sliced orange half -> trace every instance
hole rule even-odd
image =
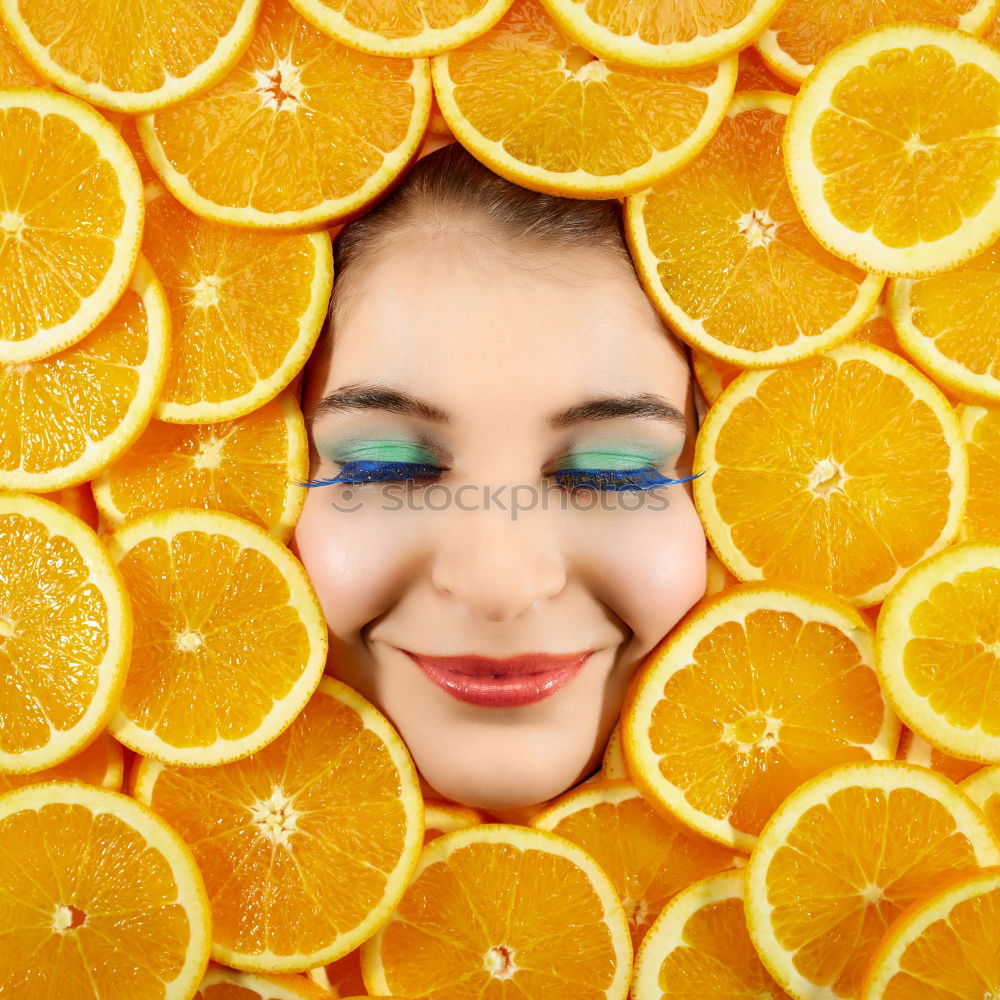
[[[139,252],[143,221],[142,187],[137,166],[119,134],[97,111],[75,97],[36,88],[0,90],[0,191],[4,195],[0,220],[0,365],[38,361],[82,339],[110,312],[128,284]]]
[[[1000,405],[1000,244],[994,244],[975,258],[945,273],[918,279],[894,279],[890,284],[889,304],[892,323],[907,354],[938,384],[960,398],[992,406]]]
[[[983,1000],[994,994],[1000,986],[1000,971],[997,967],[996,943],[1000,936],[1000,866],[958,877],[907,909],[892,926],[874,954],[861,990],[861,1000],[906,1000],[910,998],[945,996],[963,1000]]]
[[[75,782],[45,782],[0,794],[0,897],[5,903],[5,932],[0,942],[0,987],[6,1000],[30,1000],[55,984],[58,995],[68,998],[129,996],[129,1000],[190,1000],[208,964],[211,923],[204,882],[190,851],[170,827],[146,807],[119,793]]]
[[[915,764],[928,768],[942,774],[957,783],[983,768],[982,762],[966,760],[946,753],[933,746],[904,726],[901,730],[899,745],[897,749],[897,758]]]
[[[990,821],[995,832],[1000,836],[1000,765],[993,765],[983,768],[960,782],[960,788],[984,813]]]
[[[808,778],[836,764],[894,757],[900,725],[878,687],[871,628],[852,605],[819,591],[749,584],[735,587],[704,601],[653,651],[643,664],[640,681],[630,690],[621,713],[622,738],[633,781],[654,806],[714,840],[749,852],[766,821],[790,792]]]
[[[98,327],[78,343],[40,361],[0,365],[0,488],[47,492],[86,482],[124,452],[148,424],[166,375],[170,345],[170,318],[164,290],[147,263],[140,257],[127,289]]]
[[[286,975],[240,972],[212,962],[209,967],[192,1000],[325,1000],[330,1000],[332,994],[300,975]]]
[[[537,0],[516,0],[505,16],[487,33],[459,48],[431,58],[434,89],[442,114],[455,137],[491,169],[515,183],[543,193],[588,198],[609,198],[639,191],[696,156],[721,122],[735,85],[737,62],[735,55],[698,69],[666,71],[644,69],[601,60],[568,38]]]
[[[0,772],[0,793],[30,784],[54,780],[75,780],[117,791],[122,789],[124,764],[122,747],[105,730],[92,742],[82,750],[64,761],[51,767],[28,773]]]
[[[1000,762],[1000,701],[995,693],[1000,685],[1000,545],[971,542],[952,546],[925,559],[907,573],[886,596],[879,615],[876,639],[876,666],[883,689],[905,723],[929,743],[954,756],[985,762]]]
[[[295,485],[308,477],[308,443],[303,420],[294,392],[286,391],[258,409],[236,420],[210,424],[183,425],[152,420],[137,442],[93,480],[94,497],[106,522],[115,528],[136,517],[173,507],[200,507],[231,512],[268,530],[280,541],[287,541],[305,501],[305,488]]]
[[[198,9],[196,17],[184,3],[120,4],[106,0],[75,0],[71,8],[58,0],[1,0],[0,11],[21,49],[41,73],[64,89],[92,103],[134,114],[165,106],[206,88],[237,60],[250,39],[261,0],[218,0]]]
[[[632,988],[634,997],[661,1000],[697,998],[701,1000],[790,1000],[764,968],[750,941],[744,915],[744,871],[713,874],[696,882],[674,897],[656,918],[637,953]]]
[[[543,0],[544,5],[566,33],[589,51],[605,59],[652,68],[688,67],[714,62],[750,43],[773,17],[784,0],[695,0],[666,4],[656,0],[635,0],[620,4],[601,4],[575,0]]]
[[[308,20],[322,31],[354,49],[378,55],[397,57],[422,57],[454,49],[491,28],[510,7],[511,0],[418,0],[405,4],[381,0],[360,5],[344,0],[290,0],[293,6]]]
[[[685,340],[701,350],[740,367],[762,367],[782,364],[823,350],[845,339],[862,324],[877,302],[885,279],[865,272],[828,252],[805,228],[788,188],[782,156],[782,138],[792,98],[788,95],[752,92],[735,96],[722,123],[698,158],[646,191],[625,200],[626,230],[638,273],[659,310]]]
[[[1000,863],[1000,844],[980,810],[949,780],[929,770],[902,762],[878,761],[833,767],[799,787],[784,801],[764,829],[746,868],[745,908],[751,941],[771,975],[791,996],[828,1000],[856,998],[871,957],[893,920],[911,903],[958,875]]]
[[[815,67],[793,100],[784,139],[786,170],[795,201],[807,226],[827,249],[867,270],[890,275],[916,277],[952,269],[996,241],[1000,229],[1000,51],[960,30],[927,24],[908,23],[873,29],[834,49]]]
[[[170,763],[210,766],[244,757],[261,749],[288,727],[315,691],[324,669],[328,641],[326,624],[315,592],[301,564],[284,545],[258,526],[227,512],[176,508],[138,518],[105,538],[125,581],[136,622],[132,656],[119,708],[109,725],[114,736],[135,751]]]
[[[722,846],[697,835],[681,823],[659,815],[629,780],[598,780],[572,790],[532,818],[530,826],[565,837],[586,850],[609,876],[624,907],[634,950],[638,948],[654,919],[673,896],[697,878],[745,864],[745,858]]]
[[[863,607],[878,603],[908,568],[953,540],[956,534],[968,487],[967,461],[957,418],[947,399],[929,379],[902,358],[872,344],[849,342],[818,355],[771,370],[747,371],[734,380],[711,407],[698,435],[694,464],[706,473],[694,481],[694,499],[714,552],[739,579],[798,583],[829,590]]]
[[[333,279],[332,247],[327,233],[248,232],[198,218],[158,186],[146,188],[147,210],[144,250],[164,285],[174,322],[170,366],[154,415],[160,420],[178,423],[212,423],[241,417],[273,399],[301,370],[316,343],[325,320]]]
[[[26,494],[0,493],[0,770],[23,774],[58,765],[81,751],[105,727],[115,711],[124,685],[132,641],[133,618],[123,579],[100,539],[88,525],[49,500]]]
[[[336,960],[357,947],[388,919],[412,876],[422,846],[423,812],[416,770],[404,743],[385,717],[348,685],[325,676],[312,698],[287,729],[267,747],[245,759],[210,768],[173,767],[147,758],[139,768],[134,794],[172,825],[192,850],[205,879],[212,908],[213,928],[212,958],[229,966],[252,972],[299,972]]]
[[[624,909],[608,876],[590,854],[560,835],[511,824],[487,823],[446,834],[427,845],[400,901],[380,930],[361,945],[363,977],[368,993],[418,997],[434,993],[469,996],[504,993],[555,1000],[577,1000],[581,997],[626,1000],[631,975],[632,949]]]
[[[882,25],[904,21],[930,22],[962,30],[975,35],[981,34],[997,7],[997,0],[937,0],[933,4],[920,0],[894,0],[889,4],[870,0],[787,0],[754,43],[774,72],[797,83],[803,81],[817,63],[834,48],[864,32]]]
[[[251,44],[232,70],[210,89],[179,104],[139,118],[139,136],[152,165],[172,193],[192,211],[205,218],[235,226],[274,228],[316,227],[360,212],[399,176],[417,152],[428,121],[431,93],[428,61],[375,57],[346,47],[309,24],[284,0],[265,0]]]
[[[968,454],[970,471],[968,500],[960,527],[960,535],[963,540],[989,541],[1000,543],[1000,408],[960,405],[957,410]]]

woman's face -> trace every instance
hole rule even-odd
[[[400,732],[424,780],[442,797],[494,811],[547,802],[598,768],[628,684],[641,660],[705,592],[706,542],[687,483],[634,492],[574,488],[555,479],[556,469],[655,469],[672,479],[692,474],[694,404],[689,368],[624,261],[610,261],[594,249],[512,255],[499,241],[453,223],[401,238],[355,275],[335,336],[313,355],[305,374],[303,408],[311,438],[311,479],[335,478],[348,461],[417,462],[443,470],[412,481],[310,487],[292,542],[318,593],[332,635],[328,671],[352,686],[383,712]],[[410,656],[511,658],[530,653],[573,654],[592,651],[572,678],[556,690],[524,680],[536,701],[495,704],[459,688],[497,689],[517,682],[446,678],[443,688]],[[628,408],[595,400],[658,401],[661,415],[629,415]]]

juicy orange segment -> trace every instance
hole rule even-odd
[[[140,257],[128,288],[104,321],[82,341],[39,361],[15,365],[0,364],[0,488],[46,492],[83,483],[124,452],[148,423],[166,375],[170,340],[170,319],[164,290],[144,260]]]
[[[419,0],[406,4],[378,0],[361,5],[344,0],[289,0],[295,8],[308,20],[325,33],[358,50],[393,57],[422,57],[456,48],[491,28],[509,8],[512,0]]]
[[[226,512],[178,508],[137,518],[106,539],[124,579],[136,620],[135,640],[126,684],[110,729],[117,739],[135,751],[172,763],[210,766],[247,756],[271,742],[295,719],[320,681],[327,653],[327,628],[315,592],[299,561],[264,529]]]
[[[843,340],[867,318],[877,301],[885,279],[867,274],[826,251],[804,227],[783,174],[782,139],[791,96],[751,92],[735,97],[720,127],[696,159],[649,190],[626,200],[626,223],[631,249],[644,285],[661,312],[684,339],[701,350],[738,366],[769,367],[819,352]]]
[[[993,406],[1000,405],[1000,248],[999,242],[964,264],[945,273],[920,279],[894,279],[890,284],[889,306],[893,325],[907,354],[937,383],[959,397]]]
[[[310,981],[315,983],[332,992],[334,997],[367,996],[361,969],[360,946],[343,957],[325,966],[311,970],[308,974]]]
[[[189,6],[176,0],[159,0],[155,5],[110,3],[106,0],[77,0],[70,9],[58,0],[1,0],[0,9],[19,46],[44,75],[64,89],[95,104],[134,114],[175,103],[208,86],[236,61],[249,39],[262,0],[215,0],[192,16]]]
[[[1000,616],[996,613],[1000,596],[1000,545],[970,542],[952,546],[915,565],[888,594],[880,611],[876,641],[876,667],[885,693],[908,726],[934,746],[955,756],[986,762],[1000,761],[1000,707],[993,691],[1000,680]]]
[[[786,167],[793,196],[806,224],[827,249],[869,271],[913,278],[954,268],[998,239],[1000,228],[1000,51],[960,30],[927,24],[904,24],[874,29],[837,48],[818,64],[796,95],[789,115],[784,147]]]
[[[112,309],[127,286],[138,255],[143,221],[142,189],[138,170],[122,138],[99,113],[78,99],[47,90],[0,89],[0,188],[4,193],[4,206],[0,216],[0,285],[6,290],[0,301],[0,364],[24,363],[44,358],[84,338]]]
[[[122,578],[101,541],[90,527],[49,500],[30,495],[0,493],[0,770],[27,773],[54,766],[77,754],[105,727],[114,712],[125,681],[132,641],[132,614]]]
[[[100,531],[100,524],[99,513],[95,503],[90,483],[83,483],[57,490],[42,495],[47,499],[57,503],[69,512],[78,517],[96,531]]]
[[[961,876],[913,906],[893,925],[873,956],[861,993],[862,1000],[904,1000],[937,994],[972,1000],[990,997],[1000,984],[996,960],[996,943],[1000,934],[1000,867]]]
[[[242,972],[211,963],[196,993],[193,1000],[325,1000],[329,1000],[331,994],[300,975],[282,975]]]
[[[897,754],[897,758],[935,771],[957,783],[972,774],[980,770],[983,766],[981,762],[967,760],[947,754],[928,743],[924,739],[907,728],[902,726]]]
[[[288,541],[305,499],[305,489],[294,484],[308,476],[308,445],[303,419],[293,392],[288,390],[256,410],[238,419],[213,424],[183,425],[152,420],[136,443],[93,480],[94,496],[106,521],[116,529],[131,519],[168,508],[195,507],[227,511],[263,527],[281,541]]]
[[[648,67],[663,68],[692,66],[716,61],[749,43],[775,14],[783,0],[691,0],[667,4],[654,0],[635,0],[621,4],[604,4],[589,0],[543,0],[545,6],[567,34],[588,50],[606,59]]]
[[[626,1000],[631,974],[632,950],[624,910],[607,875],[587,852],[559,835],[510,824],[490,823],[447,834],[427,844],[404,894],[384,926],[361,946],[364,981],[369,993],[417,996],[460,989],[463,995],[488,995],[502,989],[557,1000]],[[501,988],[496,981],[513,981]]]
[[[864,607],[879,602],[907,568],[949,543],[955,535],[967,491],[968,467],[957,418],[944,395],[910,363],[874,345],[851,342],[775,370],[747,371],[734,380],[710,409],[697,439],[694,466],[706,473],[694,481],[694,499],[714,551],[737,577],[819,586]]]
[[[456,138],[496,173],[531,190],[576,197],[605,198],[641,190],[697,155],[719,125],[735,86],[736,57],[693,70],[653,71],[600,60],[568,38],[537,0],[518,0],[492,30],[459,48],[431,58],[434,89],[443,116]]]
[[[746,859],[731,850],[699,836],[677,821],[660,816],[629,780],[598,780],[570,791],[532,818],[530,826],[566,837],[589,853],[609,876],[624,907],[634,950],[638,948],[654,919],[673,896],[694,880],[716,872],[744,864]]]
[[[739,51],[739,68],[736,86],[736,92],[755,90],[774,91],[789,93],[794,93],[798,87],[787,82],[773,72],[762,58],[756,48],[750,46]]]
[[[62,997],[127,997],[131,1000],[189,1000],[208,964],[211,927],[204,882],[190,852],[167,824],[144,806],[119,793],[74,782],[49,782],[25,787],[0,795],[0,899],[4,902],[6,931],[0,944],[0,987],[6,1000],[28,1000],[55,983]]]
[[[790,80],[801,82],[821,59],[834,48],[863,32],[886,24],[907,21],[930,22],[962,30],[975,35],[980,35],[997,7],[997,0],[942,0],[929,4],[921,0],[895,0],[890,4],[864,0],[787,0],[754,43],[775,72]]]
[[[645,937],[636,957],[632,988],[634,996],[666,1000],[696,997],[700,1000],[791,1000],[777,985],[761,963],[747,933],[743,902],[745,873],[737,871],[713,874],[696,882],[677,895],[659,914]]]
[[[480,810],[450,802],[430,800],[425,800],[425,821],[424,844],[446,833],[476,825],[486,821],[485,814]]]
[[[106,732],[102,732],[97,738],[77,754],[54,766],[28,773],[0,773],[0,793],[30,784],[54,780],[75,780],[117,791],[122,788],[124,764],[122,747]]]
[[[418,149],[429,116],[431,89],[428,62],[374,57],[346,47],[314,28],[283,0],[264,0],[253,40],[233,69],[210,89],[175,106],[142,117],[138,123],[140,139],[153,166],[171,192],[192,211],[205,218],[235,226],[274,228],[316,227],[357,212],[383,192],[404,169]]]
[[[763,830],[746,868],[745,904],[750,938],[769,972],[792,996],[831,1000],[857,997],[868,962],[892,921],[910,904],[955,876],[1000,863],[1000,845],[981,812],[949,780],[933,772],[901,762],[876,761],[832,768],[802,785],[785,800]]]
[[[319,336],[325,318],[333,280],[332,247],[327,233],[283,233],[242,231],[198,218],[158,187],[147,189],[147,218],[143,248],[165,287],[174,323],[170,367],[154,414],[159,420],[181,423],[211,423],[243,416],[274,398],[303,367]]]
[[[1000,765],[991,765],[980,770],[961,781],[960,786],[961,790],[982,810],[989,820],[995,832],[1000,836]]]
[[[416,770],[402,740],[385,717],[346,684],[325,676],[310,701],[281,736],[248,758],[210,768],[171,767],[149,759],[142,761],[134,793],[171,824],[193,851],[208,887],[213,919],[212,958],[243,971],[292,972],[306,970],[347,955],[387,919],[407,885],[422,848],[423,812]]]
[[[900,725],[880,692],[874,668],[873,636],[867,623],[852,605],[819,592],[751,584],[730,589],[704,602],[648,656],[639,682],[630,690],[622,709],[622,738],[633,781],[653,805],[715,840],[749,852],[768,818],[794,788],[807,778],[839,763],[894,757]]]
[[[1000,543],[1000,409],[960,405],[958,411],[962,432],[965,439],[969,462],[969,493],[966,507],[960,527],[960,535],[963,540],[989,541]]]
[[[0,87],[47,87],[51,86],[48,80],[44,79],[25,58],[14,42],[5,24],[0,20]]]

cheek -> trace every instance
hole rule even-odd
[[[377,510],[350,509],[358,500],[344,502],[340,510],[330,504],[340,504],[337,494],[344,495],[338,487],[321,487],[310,490],[293,535],[294,548],[314,586],[328,624],[334,634],[347,641],[398,597],[405,557],[402,541],[393,530],[393,520]]]

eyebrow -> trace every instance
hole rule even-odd
[[[449,413],[438,407],[395,387],[371,383],[344,386],[326,395],[312,409],[310,422],[327,413],[334,413],[375,410],[422,418],[440,424],[449,424],[453,421]],[[663,420],[685,433],[690,433],[690,425],[684,413],[664,398],[651,393],[597,397],[571,406],[550,416],[548,425],[557,430],[586,422],[624,417],[641,417]]]

